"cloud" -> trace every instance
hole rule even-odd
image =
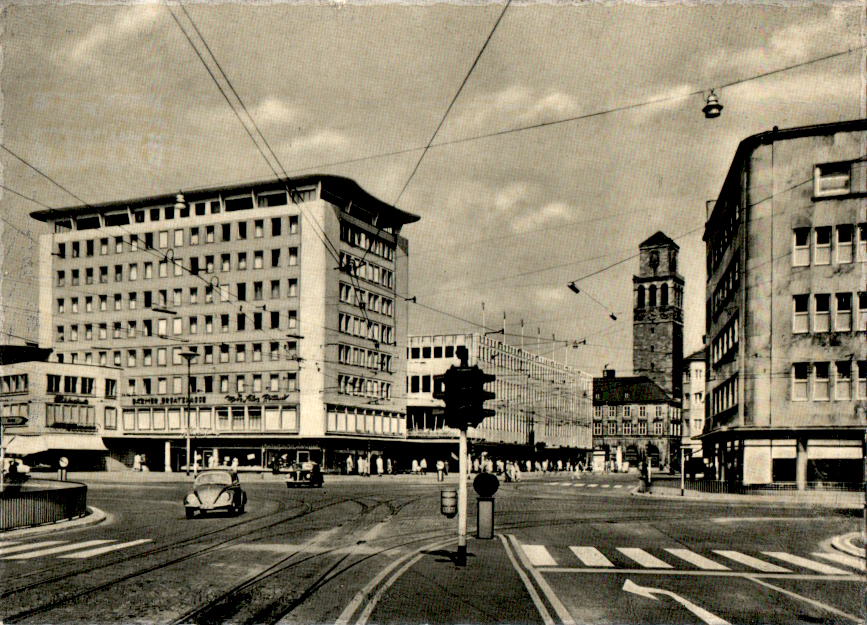
[[[534,210],[530,209],[512,221],[512,227],[513,231],[518,232],[526,231],[546,225],[567,220],[572,213],[571,207],[563,202],[553,202]]]
[[[251,115],[258,125],[282,125],[291,123],[296,120],[298,116],[298,112],[284,101],[274,97],[267,97],[262,101],[250,110]]]
[[[152,28],[162,8],[159,4],[132,6],[127,10],[119,11],[110,23],[94,25],[86,35],[73,46],[70,55],[73,61],[80,63],[89,61],[101,49],[115,42],[127,40],[131,37],[144,32]]]

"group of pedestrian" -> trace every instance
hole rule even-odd
[[[361,476],[368,477],[375,471],[375,474],[381,477],[386,474],[392,474],[394,471],[394,462],[389,458],[384,458],[382,454],[378,454],[374,456],[370,454],[364,455],[360,455],[356,458],[353,454],[348,454],[345,460],[345,475],[351,475],[356,474]]]

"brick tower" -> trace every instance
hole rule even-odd
[[[677,271],[679,245],[659,230],[639,246],[640,252],[639,274],[633,277],[634,302],[633,321],[633,375],[646,375],[675,399],[682,399],[683,322],[683,303],[684,279]]]

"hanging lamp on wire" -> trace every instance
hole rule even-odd
[[[706,99],[706,105],[701,109],[707,119],[715,118],[720,116],[723,106],[712,88]]]

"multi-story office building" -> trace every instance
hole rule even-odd
[[[708,421],[702,438],[705,458],[714,458],[716,478],[749,484],[793,482],[803,489],[811,482],[861,482],[867,387],[867,290],[867,205],[864,200],[867,195],[867,119],[765,132],[742,140],[705,226],[707,252]]]
[[[417,442],[420,450],[428,449],[433,454],[445,443],[452,452],[459,432],[444,426],[440,402],[433,398],[434,376],[444,373],[450,366],[460,364],[454,350],[459,346],[466,346],[469,356],[468,363],[496,376],[496,380],[485,388],[495,393],[495,399],[485,406],[495,410],[495,416],[487,418],[476,428],[468,429],[468,436],[478,449],[486,449],[499,457],[528,458],[535,452],[545,450],[544,455],[565,460],[582,458],[590,448],[591,399],[592,379],[590,375],[558,362],[505,343],[495,337],[476,334],[409,336],[407,376],[408,399],[407,406],[409,440]]]
[[[24,426],[4,429],[3,443],[6,453],[13,456],[26,457],[28,464],[55,467],[61,455],[70,461],[69,467],[75,470],[101,468],[105,466],[107,449],[102,439],[118,429],[120,413],[119,390],[122,374],[120,368],[113,367],[40,361],[32,361],[0,366],[0,416],[22,417],[27,420]]]
[[[185,460],[184,440],[188,433],[203,465],[238,457],[240,465],[267,466],[275,460],[318,459],[331,468],[349,454],[374,452],[405,436],[405,360],[407,265],[408,244],[400,229],[418,218],[374,198],[349,179],[314,174],[303,178],[189,190],[184,193],[33,212],[32,217],[52,224],[54,233],[42,236],[40,251],[40,344],[54,347],[58,362],[122,366],[125,380],[120,396],[122,414],[116,430],[105,435],[113,458],[130,465],[133,454],[146,453],[153,467],[177,469]]]
[[[624,462],[635,468],[641,460],[646,460],[656,467],[670,467],[679,461],[679,448],[681,436],[681,415],[680,400],[675,400],[655,382],[646,376],[629,376],[617,377],[614,370],[606,369],[601,377],[593,378],[593,435],[594,449],[605,453],[599,456],[616,469]]]
[[[701,442],[697,437],[702,434],[705,420],[705,394],[706,350],[702,348],[683,359],[683,370],[682,431],[683,435],[681,444],[688,456],[701,456]]]

